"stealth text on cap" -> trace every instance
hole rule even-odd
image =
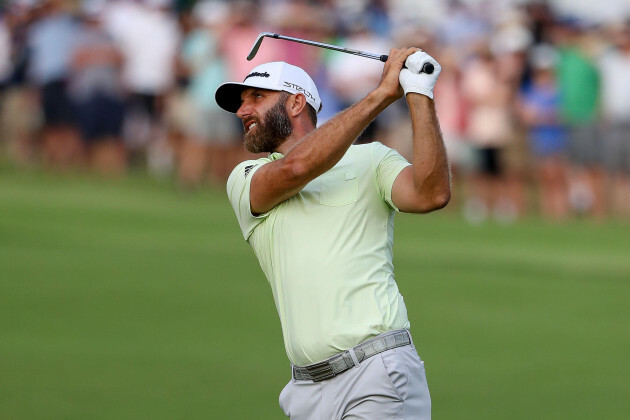
[[[311,93],[300,86],[290,82],[284,81],[285,88],[286,87],[288,87],[300,92],[304,93],[305,95],[313,100],[315,100],[314,96]]]
[[[246,81],[249,77],[263,77],[268,78],[270,77],[269,73],[265,72],[263,73],[257,72],[253,72],[246,76],[244,80],[242,81]]]

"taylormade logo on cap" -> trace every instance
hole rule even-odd
[[[304,95],[308,104],[314,108],[318,113],[321,108],[322,104],[315,84],[309,75],[302,69],[284,62],[273,62],[260,65],[256,67],[247,75],[242,83],[224,83],[216,91],[215,98],[218,105],[227,111],[235,113],[240,106],[241,102],[240,96],[242,91],[248,87],[252,87],[277,91],[285,91],[294,94],[300,93]]]
[[[255,72],[253,72],[246,76],[244,81],[248,79],[250,77],[270,77],[270,76],[267,72],[263,73]]]

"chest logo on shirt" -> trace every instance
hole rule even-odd
[[[246,179],[252,169],[258,165],[256,165],[248,165],[250,166],[246,166],[244,170],[244,176]]]

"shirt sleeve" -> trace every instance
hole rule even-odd
[[[379,142],[373,142],[372,158],[376,171],[376,180],[378,189],[382,199],[393,209],[398,211],[398,209],[392,200],[391,194],[393,185],[396,178],[405,167],[412,165],[408,161],[395,150],[388,147]]]
[[[251,213],[250,198],[250,190],[251,180],[255,172],[271,160],[265,158],[257,160],[251,160],[245,161],[236,166],[230,175],[227,182],[227,192],[229,200],[236,215],[240,228],[245,240],[248,240],[255,228],[270,214],[266,213],[256,216]]]

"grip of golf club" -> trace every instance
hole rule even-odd
[[[426,62],[425,62],[422,67],[420,71],[420,73],[432,74],[434,71],[434,67],[432,63]],[[381,55],[379,59],[381,60],[379,61],[386,62],[388,59],[388,55]]]

